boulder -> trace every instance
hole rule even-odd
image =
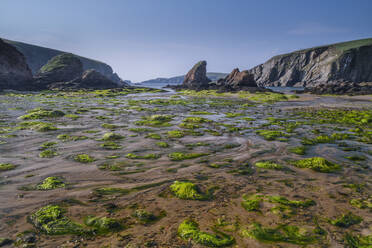
[[[28,90],[32,81],[32,73],[27,64],[25,58],[22,53],[21,53],[13,46],[6,43],[0,39],[0,89]]]
[[[254,79],[254,75],[249,72],[250,71],[245,70],[241,72],[238,68],[235,68],[226,78],[222,79],[219,80],[219,84],[223,84],[231,88],[236,90],[240,90],[246,87],[258,87]]]
[[[90,89],[94,90],[99,89],[106,89],[119,88],[118,84],[104,76],[100,73],[93,69],[92,69],[85,71],[81,76],[75,79],[68,82],[60,82],[51,84],[47,87],[50,89],[57,90],[67,90]]]
[[[199,89],[204,89],[208,88],[208,84],[212,81],[206,76],[206,71],[207,62],[205,61],[201,61],[196,64],[193,67],[186,75],[182,85],[183,88],[194,89],[198,90]]]
[[[82,63],[79,58],[75,55],[68,53],[63,53],[65,54],[58,55],[49,60],[48,63],[43,66],[39,71],[36,76],[37,83],[40,89],[44,87],[48,89],[48,85],[58,82],[67,82],[80,77],[83,72],[83,67]]]

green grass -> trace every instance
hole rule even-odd
[[[41,182],[41,183],[36,186],[36,189],[41,190],[50,190],[58,188],[62,188],[66,186],[62,179],[59,177],[48,177]]]
[[[176,181],[170,186],[170,189],[174,195],[181,199],[190,200],[204,200],[208,197],[207,196],[201,192],[198,186],[190,182],[186,182]]]
[[[327,173],[329,173],[337,171],[341,169],[340,165],[330,162],[327,160],[321,157],[315,157],[311,158],[308,158],[292,162],[293,165],[299,168],[308,168],[318,172]]]
[[[75,55],[69,53],[65,53],[56,56],[49,60],[48,63],[43,66],[40,70],[41,73],[46,73],[54,71],[62,68],[68,65],[73,61],[74,61],[79,58]]]
[[[174,152],[168,155],[171,161],[179,161],[191,159],[198,158],[200,157],[210,155],[207,153],[188,153],[178,152]]]
[[[217,232],[217,230],[215,234],[212,234],[205,232],[200,231],[199,224],[192,220],[185,220],[179,225],[178,229],[178,233],[179,237],[186,241],[191,240],[196,243],[204,246],[211,247],[225,247],[234,244],[234,238],[227,234],[221,232]]]

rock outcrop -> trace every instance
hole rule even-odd
[[[320,95],[326,94],[339,95],[361,95],[372,94],[372,83],[366,83],[334,82],[329,82],[331,83],[324,84],[320,84],[316,86],[308,88],[306,88],[302,91],[297,91],[297,93],[308,93]]]
[[[258,87],[256,82],[255,82],[253,74],[252,74],[247,70],[241,71],[237,68],[235,68],[232,72],[223,79],[219,79],[217,82],[218,85],[225,85],[225,86],[235,90],[242,90],[243,88],[250,87]]]
[[[46,86],[53,83],[60,82],[67,82],[79,77],[80,77],[83,72],[83,67],[82,63],[78,57],[72,54],[65,53],[65,54],[58,55],[49,60],[48,63],[43,66],[36,75],[36,78],[39,84],[46,85]]]
[[[82,74],[82,76],[68,82],[61,82],[52,84],[48,86],[49,89],[58,90],[68,90],[89,89],[93,90],[100,89],[107,89],[118,88],[118,85],[114,82],[95,70],[91,69],[86,71]]]
[[[332,84],[335,82],[352,82],[356,83],[365,82],[372,82],[372,39],[364,39],[318,47],[297,51],[287,54],[276,56],[268,60],[268,61],[249,70],[254,76],[255,80],[259,86],[293,86],[312,87],[321,84]]]
[[[25,56],[28,65],[34,75],[38,73],[38,72],[49,60],[58,55],[64,54],[65,52],[58,50],[42,47],[26,43],[8,40],[3,40],[7,43],[15,47],[20,52]],[[83,70],[95,69],[98,72],[115,82],[119,85],[123,86],[127,85],[113,70],[108,64],[95,60],[76,55],[75,56],[79,58],[83,65]]]
[[[208,88],[208,84],[212,81],[206,76],[206,70],[207,62],[205,61],[201,61],[196,64],[193,67],[186,75],[182,85],[182,87],[190,89],[204,89]]]
[[[22,53],[21,53],[14,47],[6,43],[0,39],[0,90],[3,89],[28,90],[31,82],[32,82],[32,74],[26,62],[25,58]]]

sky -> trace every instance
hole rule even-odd
[[[136,82],[159,77],[171,77],[185,74],[198,60],[207,60],[209,72],[230,72],[233,68],[248,69],[264,62],[275,55],[309,47],[345,41],[372,37],[372,0],[366,0],[62,0],[1,0],[0,15],[0,37],[61,50],[102,61],[110,65],[124,79]]]

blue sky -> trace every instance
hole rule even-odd
[[[372,37],[372,1],[368,0],[216,0],[67,0],[60,1],[48,0],[2,0],[0,12],[0,37],[26,42],[67,51],[106,62],[123,78],[136,82],[157,77],[166,77],[185,74],[195,62],[204,59],[208,61],[208,71],[221,72],[229,72],[234,68],[248,69],[269,59],[271,56],[299,49],[342,41]]]

